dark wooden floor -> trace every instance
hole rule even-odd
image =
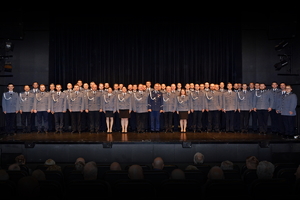
[[[170,143],[175,143],[184,141],[205,143],[209,142],[232,143],[248,143],[265,141],[272,142],[285,142],[289,141],[296,142],[300,142],[300,139],[286,139],[281,137],[283,136],[269,134],[265,135],[260,134],[256,133],[227,133],[223,132],[219,133],[214,132],[206,133],[207,132],[197,133],[192,132],[182,133],[178,132],[170,133],[161,132],[157,133],[149,133],[151,132],[141,133],[129,132],[125,134],[120,132],[107,133],[105,132],[96,134],[96,133],[91,134],[86,132],[80,134],[76,133],[64,132],[61,134],[55,134],[53,131],[48,133],[39,133],[41,134],[33,133],[18,133],[15,135],[0,135],[0,143],[27,142],[35,142],[48,143],[55,142],[78,143],[84,143],[107,142],[147,142]]]

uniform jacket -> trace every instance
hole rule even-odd
[[[5,113],[15,113],[20,110],[19,107],[19,97],[17,92],[11,92],[13,93],[5,92],[2,96],[2,110],[5,111],[7,112]]]
[[[32,92],[31,94],[29,91],[27,95],[25,92],[23,92],[19,94],[19,100],[20,98],[19,102],[20,110],[22,110],[22,112],[31,112],[31,111],[33,108],[34,100],[35,96]]]

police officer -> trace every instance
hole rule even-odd
[[[138,133],[142,133],[145,132],[145,129],[148,123],[148,93],[143,90],[143,84],[139,84],[138,87],[138,91],[135,93],[133,93],[133,110],[136,114],[137,131]]]
[[[246,133],[248,132],[249,124],[249,117],[253,107],[252,106],[253,95],[252,94],[248,89],[247,91],[247,85],[248,84],[244,83],[242,85],[242,90],[237,93],[238,95],[239,108],[240,116],[240,123],[241,131],[242,133]]]
[[[150,126],[151,132],[159,132],[160,130],[160,113],[162,113],[163,109],[163,99],[162,94],[159,90],[159,83],[156,83],[154,86],[154,90],[153,90],[149,92],[148,101],[148,110],[150,113]]]
[[[165,128],[165,132],[173,132],[172,128],[173,118],[173,114],[176,110],[176,96],[174,95],[172,95],[171,90],[172,92],[171,86],[167,86],[166,88],[166,92],[163,95],[163,108],[164,118]]]
[[[24,88],[24,92],[22,92],[19,94],[20,98],[20,106],[21,122],[23,130],[23,133],[30,133],[31,131],[31,114],[33,113],[33,109],[34,97],[35,97],[33,93],[30,93],[30,87],[29,85],[25,85]]]
[[[70,93],[68,97],[68,107],[70,114],[71,118],[71,122],[72,132],[70,133],[75,133],[77,130],[80,135],[82,129],[81,126],[81,120],[82,114],[85,109],[85,104],[84,100],[85,100],[83,92],[80,91],[80,88],[78,84],[75,84],[73,90],[74,91]]]
[[[106,119],[107,133],[112,132],[113,125],[115,120],[114,119],[114,113],[116,113],[117,107],[116,94],[117,96],[119,92],[117,92],[113,93],[112,88],[109,87],[107,93],[103,94],[101,98],[101,112],[102,110],[105,114]],[[116,121],[120,119],[118,117]]]
[[[238,96],[236,92],[232,91],[232,83],[227,83],[227,91],[223,93],[222,98],[222,109],[225,114],[226,122],[226,132],[234,132],[235,112],[239,109],[238,104]]]
[[[87,114],[88,112],[89,122],[89,126],[90,134],[93,133],[99,133],[99,125],[100,113],[101,105],[100,94],[98,90],[97,91],[97,86],[95,83],[90,90],[86,92],[85,103],[85,110]]]
[[[219,122],[219,111],[222,110],[222,96],[220,95],[215,91],[214,90],[214,85],[212,82],[210,85],[210,89],[209,91],[205,93],[207,101],[207,109],[208,119],[207,132],[211,132],[213,130],[217,132],[221,131],[219,129],[220,120]]]
[[[16,133],[16,115],[19,111],[19,98],[18,93],[13,91],[14,87],[15,86],[11,83],[9,83],[7,87],[8,88],[8,92],[3,93],[2,100],[2,108],[5,115],[5,124],[6,134],[15,135]]]
[[[40,88],[40,92],[36,93],[35,94],[33,109],[37,116],[38,132],[36,133],[41,133],[43,128],[46,134],[48,131],[48,113],[50,113],[51,109],[51,96],[49,92],[46,92],[46,88],[44,84],[41,84],[39,90]],[[44,127],[43,127],[42,127],[42,123],[44,123]]]
[[[55,126],[55,133],[61,133],[63,132],[64,118],[64,114],[66,113],[67,107],[67,94],[61,91],[62,87],[60,84],[56,84],[56,93],[53,93],[51,96],[51,113],[54,114]]]
[[[132,101],[131,94],[127,92],[127,88],[125,87],[123,87],[122,90],[122,92],[118,94],[116,99],[117,103],[117,111],[119,114],[119,115],[121,122],[122,131],[123,133],[125,132],[126,134],[128,127],[128,123],[130,116],[130,114],[132,110]]]

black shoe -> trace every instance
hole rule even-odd
[[[72,131],[71,134],[76,133],[76,131]]]
[[[60,131],[60,134],[64,133],[62,132],[64,131]]]
[[[58,131],[53,132],[56,134],[57,134],[60,132]]]
[[[42,131],[37,131],[37,134],[40,134],[41,132]]]

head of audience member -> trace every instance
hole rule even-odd
[[[218,180],[225,179],[223,169],[222,171],[221,167],[217,166],[213,166],[209,171],[207,176],[208,180]]]
[[[139,165],[131,165],[128,170],[128,176],[131,180],[135,180],[144,179],[144,176],[142,167]]]
[[[220,163],[222,164],[220,166],[222,170],[233,170],[233,163],[231,161],[227,160],[224,161]]]
[[[9,165],[8,170],[13,171],[20,171],[21,170],[19,165],[16,163]]]
[[[295,173],[296,179],[296,180],[300,179],[300,165],[299,165]]]
[[[22,155],[20,155],[15,158],[15,162],[20,165],[25,165],[26,161],[25,157],[23,156],[25,155],[20,154]]]
[[[257,169],[257,164],[258,166],[259,160],[254,156],[250,156],[246,158],[246,165],[247,169]]]
[[[122,170],[121,165],[117,162],[112,162],[110,166],[110,170],[117,171]]]
[[[92,161],[89,162],[85,164],[83,172],[84,180],[95,180],[97,179],[98,171],[97,165],[96,162]]]
[[[181,179],[185,179],[185,175],[184,171],[178,168],[173,170],[172,171],[170,177],[170,179],[178,179],[176,180]]]
[[[202,153],[198,152],[194,154],[194,164],[196,165],[203,164],[204,160],[204,155]]]
[[[75,164],[80,161],[81,162],[85,164],[85,159],[81,157],[78,157],[75,162]]]
[[[160,157],[156,157],[153,161],[152,166],[154,170],[162,170],[164,167],[164,162],[162,158]]]
[[[257,171],[256,171],[258,179],[271,179],[273,178],[273,174],[275,169],[275,167],[271,162],[267,161],[260,161],[257,167]]]
[[[83,172],[85,164],[85,163],[81,161],[77,161],[76,163],[75,161],[75,170],[81,172]]]
[[[36,178],[36,179],[40,181],[41,180],[46,180],[46,177],[44,172],[40,169],[37,169],[33,171],[31,175]]]
[[[4,181],[9,180],[9,174],[5,171],[7,170],[1,169],[0,172],[0,181]]]
[[[57,163],[52,159],[47,159],[44,164],[47,166],[48,166],[46,170],[49,171],[61,171],[61,167],[55,164]]]
[[[20,178],[17,184],[17,193],[18,197],[22,198],[23,199],[36,199],[39,197],[40,193],[39,181],[34,177],[32,176],[26,176],[21,178]]]
[[[192,165],[188,165],[185,169],[186,170],[199,170],[196,166]]]

